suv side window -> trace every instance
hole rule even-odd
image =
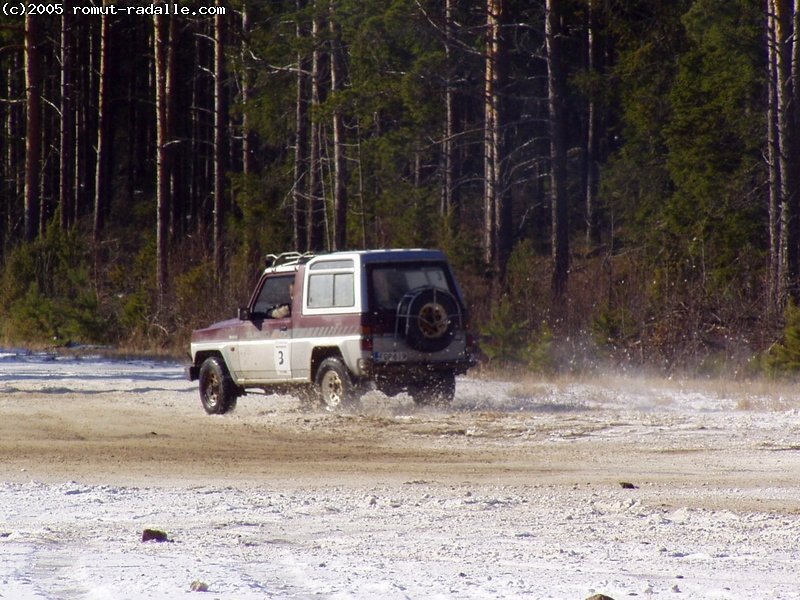
[[[355,306],[355,286],[354,263],[352,259],[320,261],[315,263],[309,269],[307,293],[307,305],[309,309],[351,308]]]
[[[353,273],[343,273],[341,274],[311,274],[309,280],[308,307],[313,308],[354,307],[354,294],[353,290],[354,280]]]
[[[285,275],[275,275],[266,278],[263,284],[252,310],[252,317],[265,318],[271,309],[281,305],[291,304],[290,287],[294,280],[294,274],[289,274]]]

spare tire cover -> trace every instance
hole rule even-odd
[[[447,292],[434,288],[427,288],[420,291],[409,300],[407,309],[406,340],[410,347],[421,351],[432,352],[443,350],[451,343],[455,326],[454,316],[458,314],[458,307],[455,298]]]

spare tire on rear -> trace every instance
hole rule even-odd
[[[460,319],[458,303],[450,293],[439,289],[430,287],[410,292],[401,300],[398,312],[401,318],[405,318],[405,325],[404,330],[407,344],[417,350],[427,352],[435,352],[443,350],[449,346],[452,340],[456,325]]]

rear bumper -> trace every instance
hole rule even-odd
[[[424,362],[415,363],[403,362],[392,363],[392,362],[379,363],[370,358],[359,359],[359,366],[362,373],[367,377],[373,379],[404,379],[413,380],[436,372],[451,371],[458,375],[466,373],[468,369],[476,365],[476,361],[470,356],[469,358],[450,361]]]
[[[444,375],[451,373],[458,375],[466,373],[469,368],[475,364],[472,359],[454,361],[411,363],[371,363],[366,365],[366,380],[373,389],[377,389],[389,396],[408,390],[437,378],[438,374]]]

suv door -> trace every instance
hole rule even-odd
[[[279,316],[275,316],[276,309],[292,305],[292,286],[294,282],[294,273],[266,275],[262,281],[248,320],[242,322],[238,340],[239,368],[239,382],[264,382],[289,380],[292,376],[290,347],[292,334],[292,321],[291,314],[282,315],[286,309],[276,311]]]

